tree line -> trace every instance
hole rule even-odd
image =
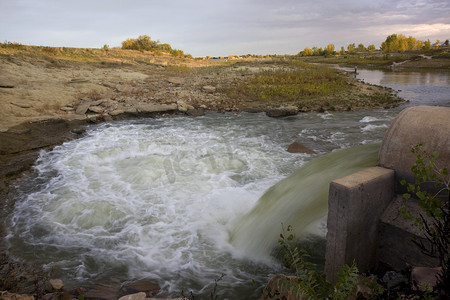
[[[407,37],[401,34],[392,34],[387,37],[385,41],[381,45],[380,50],[385,53],[400,52],[421,50],[426,51],[433,49],[437,49],[442,45],[449,46],[449,39],[442,43],[438,40],[432,44],[429,39],[425,41],[421,41],[411,36]],[[339,50],[336,50],[334,44],[328,44],[325,48],[319,47],[306,48],[297,54],[299,56],[321,56],[340,55],[353,54],[365,52],[369,53],[375,51],[376,47],[372,44],[367,46],[361,43],[356,46],[355,43],[350,43],[346,48],[342,46]]]

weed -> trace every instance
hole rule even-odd
[[[413,241],[421,250],[425,255],[438,258],[441,269],[437,276],[437,285],[435,291],[436,296],[441,295],[450,296],[450,206],[450,182],[448,168],[439,168],[436,163],[439,153],[437,152],[430,153],[423,148],[423,143],[419,143],[411,149],[412,153],[416,154],[416,160],[411,170],[415,177],[414,183],[408,183],[402,179],[401,184],[407,186],[407,192],[403,196],[406,201],[412,197],[417,197],[419,206],[423,210],[418,217],[412,217],[411,213],[403,207],[401,211],[405,218],[413,219],[415,223],[424,233],[426,238],[430,245],[426,245],[421,241]],[[431,222],[426,220],[426,216],[431,219]]]
[[[358,295],[358,287],[364,286],[368,289],[367,297],[376,297],[383,292],[378,286],[374,277],[369,277],[361,276],[355,263],[349,266],[345,265],[338,271],[338,281],[334,286],[326,281],[324,274],[317,272],[314,265],[310,261],[310,256],[305,250],[301,249],[294,245],[295,239],[292,226],[286,228],[282,224],[282,232],[280,235],[279,243],[282,248],[282,252],[284,264],[294,273],[295,277],[282,277],[277,281],[277,285],[281,290],[264,289],[264,299],[280,299],[284,299],[282,293],[301,299],[342,299],[356,298]]]

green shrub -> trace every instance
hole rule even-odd
[[[429,256],[438,258],[441,269],[437,276],[437,285],[434,291],[435,295],[443,295],[450,296],[450,211],[449,207],[450,199],[450,180],[447,168],[439,168],[436,163],[436,159],[440,156],[438,152],[430,153],[423,148],[423,143],[419,143],[410,150],[416,155],[415,164],[410,168],[415,177],[414,183],[408,183],[402,179],[401,184],[407,186],[407,192],[402,196],[407,200],[415,196],[422,211],[418,217],[413,217],[410,212],[403,207],[402,212],[405,218],[413,219],[415,223],[424,233],[430,245],[426,245],[422,242],[413,241],[421,250],[425,254]],[[427,221],[426,215],[432,221]]]

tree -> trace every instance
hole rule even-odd
[[[389,35],[386,39],[381,45],[382,50],[385,52],[391,52],[395,51],[392,49],[396,48],[397,36],[397,34],[391,34],[393,35]]]
[[[324,51],[324,55],[333,55],[335,51],[335,47],[334,44],[328,44]]]
[[[314,56],[318,56],[323,55],[323,49],[321,48],[319,48],[315,46],[312,48],[313,54]]]
[[[370,53],[371,52],[375,50],[376,49],[374,45],[372,44],[368,46],[367,49]]]
[[[427,51],[431,49],[431,43],[429,39],[427,41],[423,42],[423,47],[421,48],[425,51]]]
[[[437,40],[436,41],[433,45],[433,49],[438,49],[440,44],[440,42],[441,41]]]
[[[349,44],[347,47],[347,52],[350,54],[355,54],[356,52],[356,48],[355,43],[351,43],[353,44]]]
[[[345,55],[346,53],[345,49],[342,45],[341,48],[339,52],[340,55]]]
[[[311,56],[313,55],[313,51],[309,48],[306,47],[303,51],[302,54],[302,56]]]
[[[359,52],[365,52],[367,50],[365,46],[361,43],[357,46],[359,47],[357,48]]]

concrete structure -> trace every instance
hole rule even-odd
[[[342,265],[356,262],[360,271],[365,272],[375,268],[380,264],[386,264],[395,269],[400,270],[409,265],[434,266],[437,262],[421,254],[420,249],[411,242],[411,237],[423,238],[415,226],[402,218],[399,214],[399,210],[403,188],[399,183],[401,179],[413,180],[413,175],[410,170],[416,159],[415,154],[411,153],[411,148],[420,142],[424,144],[423,148],[430,152],[439,151],[440,155],[436,163],[441,167],[450,167],[450,107],[440,107],[418,106],[405,109],[395,118],[385,135],[379,154],[379,166],[367,169],[333,181],[330,185],[326,258],[325,271],[328,281],[335,283],[337,278],[336,274]],[[419,213],[418,204],[411,200],[407,203],[412,213]]]

